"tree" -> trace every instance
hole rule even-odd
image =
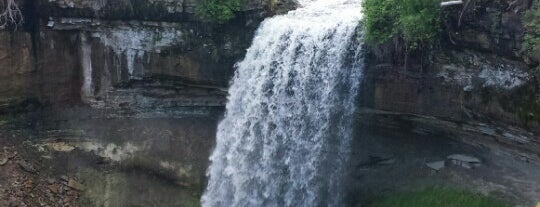
[[[369,42],[378,44],[382,44],[388,41],[400,32],[396,26],[399,18],[398,9],[398,2],[395,0],[363,0],[363,6],[365,18],[366,38]]]
[[[364,0],[363,5],[365,17],[365,23],[367,31],[366,37],[369,42],[380,44],[387,42],[397,35],[405,41],[407,47],[416,48],[419,46],[432,43],[440,30],[440,4],[439,0]]]
[[[22,13],[19,7],[15,1],[16,0],[0,0],[1,1],[0,6],[1,10],[0,17],[0,28],[4,28],[10,24],[17,25],[21,23],[22,23],[23,19]]]
[[[220,23],[224,23],[230,20],[235,17],[235,13],[241,10],[243,2],[242,0],[205,0],[197,6],[196,10],[197,14],[203,18],[211,21]]]
[[[364,0],[363,4],[366,32],[366,40],[371,43],[378,44],[383,44],[393,40],[398,44],[404,46],[397,49],[404,57],[404,62],[403,64],[405,72],[408,65],[409,53],[417,51],[421,52],[420,62],[423,69],[423,51],[430,48],[435,42],[440,31],[440,18],[441,4],[439,0]]]
[[[526,29],[526,33],[524,38],[523,47],[525,54],[539,62],[540,60],[540,1],[535,1],[530,9],[525,13],[524,18],[524,25]]]

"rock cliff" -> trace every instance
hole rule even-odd
[[[259,24],[265,17],[295,8],[294,1],[278,1],[274,6],[263,0],[248,0],[235,19],[225,24],[210,23],[197,17],[193,9],[201,0],[19,0],[26,22],[16,28],[0,30],[0,144],[20,153],[16,160],[28,159],[41,174],[61,179],[65,174],[81,181],[86,188],[80,199],[82,206],[117,206],[123,204],[153,206],[196,205],[205,182],[204,173],[215,138],[215,128],[223,111],[228,83],[234,72],[233,64],[242,58]],[[407,160],[411,149],[420,153],[413,159],[421,165],[427,155],[421,154],[428,149],[448,153],[462,150],[468,153],[483,153],[485,149],[501,154],[507,153],[524,163],[538,162],[540,154],[540,97],[539,80],[530,72],[538,63],[523,55],[521,47],[524,35],[523,15],[531,6],[532,0],[475,0],[467,5],[445,8],[441,44],[435,50],[412,53],[407,68],[402,65],[403,56],[396,50],[396,45],[368,46],[367,62],[360,101],[358,128],[384,135],[356,140],[354,163],[363,162],[361,156],[371,157],[386,147],[396,145],[386,153],[395,154],[402,160]],[[381,180],[394,181],[387,176],[376,180],[377,172],[364,177],[375,186],[388,187]],[[380,167],[381,172],[395,172],[397,179],[405,173]],[[494,172],[495,182],[518,183],[502,179]],[[0,180],[0,186],[10,186],[13,180],[6,180]],[[448,140],[456,140],[476,146],[472,148]],[[8,161],[7,167],[18,169],[15,161]],[[357,180],[355,187],[367,185],[365,180]],[[511,189],[517,194],[522,193],[522,185]],[[393,140],[389,134],[407,138]],[[40,185],[48,185],[48,180],[42,180]],[[523,199],[538,195],[532,192]],[[419,136],[423,137],[414,141],[408,139]],[[0,206],[10,202],[0,200]],[[6,198],[19,197],[9,194]]]
[[[0,206],[57,206],[74,204],[80,206],[196,206],[203,189],[208,158],[214,142],[217,123],[223,112],[229,80],[234,73],[234,64],[243,57],[260,22],[266,17],[293,9],[296,5],[294,1],[247,0],[233,20],[223,24],[212,23],[198,17],[194,11],[199,0],[18,0],[24,15],[24,24],[0,30],[0,146],[18,156],[6,158],[0,153],[1,167],[0,178],[0,186],[12,186],[24,179],[32,189],[9,190],[0,187]],[[36,174],[18,169],[18,160],[25,160]],[[68,183],[75,179],[82,187],[72,190]],[[23,195],[31,193],[38,196],[30,198]]]
[[[108,1],[104,0],[54,0],[27,1],[19,0],[24,16],[24,25],[1,31],[0,66],[6,70],[0,71],[2,87],[0,95],[0,108],[5,110],[23,109],[30,104],[47,106],[84,103],[111,107],[120,104],[122,98],[107,102],[119,96],[113,92],[118,88],[128,88],[132,83],[151,84],[154,89],[190,85],[199,85],[204,88],[225,88],[232,74],[234,63],[242,58],[260,21],[265,17],[295,7],[294,2],[279,1],[271,5],[266,1],[247,1],[235,19],[225,24],[211,23],[199,18],[194,11],[197,4],[202,1],[194,0],[169,1],[165,0]],[[224,105],[221,101],[210,98],[194,105]],[[169,90],[165,90],[169,98],[174,98]]]
[[[366,124],[382,127],[401,127],[401,132],[419,133],[436,135],[442,133],[461,140],[479,145],[508,146],[521,152],[526,152],[537,159],[540,152],[540,101],[539,79],[533,76],[532,70],[537,64],[524,55],[522,49],[523,38],[526,31],[523,25],[523,14],[531,7],[532,1],[524,0],[486,1],[469,1],[465,5],[443,8],[443,29],[440,39],[440,45],[429,51],[418,51],[409,55],[409,63],[406,67],[402,64],[404,58],[395,45],[368,46],[370,50],[362,100],[363,107],[379,110]],[[442,130],[429,127],[422,121],[432,122],[431,118],[452,122],[456,127],[446,127]],[[400,124],[393,126],[391,117]],[[475,131],[466,137],[461,133]],[[413,119],[405,118],[410,115],[419,116]],[[386,112],[398,113],[390,117]]]

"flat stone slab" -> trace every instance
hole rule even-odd
[[[481,160],[475,157],[470,156],[461,154],[455,154],[447,157],[448,159],[452,160],[461,161],[459,162],[474,163],[481,163]]]
[[[451,163],[462,167],[468,169],[472,169],[480,166],[481,162],[481,160],[475,157],[474,157],[467,155],[459,154],[455,154],[447,157],[451,162]]]
[[[426,167],[427,166],[432,169],[436,171],[439,171],[445,167],[445,161],[435,161],[437,162],[432,162],[426,163]]]

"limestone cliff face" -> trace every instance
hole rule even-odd
[[[402,55],[397,53],[394,45],[372,46],[364,86],[363,105],[374,109],[418,116],[416,121],[422,117],[433,117],[457,124],[455,128],[447,126],[443,133],[473,142],[483,139],[487,141],[512,146],[538,155],[540,143],[540,93],[538,81],[530,72],[536,64],[522,54],[521,47],[525,31],[522,20],[523,14],[532,5],[530,0],[500,1],[471,1],[468,5],[444,9],[444,29],[441,36],[441,46],[433,51],[427,51],[411,54],[408,67],[402,66]],[[425,133],[442,132],[428,127],[421,129],[420,124],[404,130]],[[475,132],[468,136],[458,135],[471,130]],[[387,121],[388,115],[376,116]],[[386,123],[392,126],[391,121]],[[379,124],[384,126],[384,121]]]
[[[259,24],[266,17],[295,7],[294,1],[279,1],[271,8],[266,1],[248,0],[236,18],[225,24],[214,24],[198,18],[193,12],[198,0],[19,0],[24,14],[25,24],[0,31],[0,142],[22,147],[27,146],[29,152],[43,153],[47,163],[36,163],[36,167],[43,166],[58,173],[78,177],[87,188],[78,201],[83,206],[196,206],[204,186],[208,158],[214,142],[217,124],[224,109],[227,83],[234,73],[234,64],[243,57]],[[33,144],[24,146],[23,140]]]
[[[181,0],[177,1],[163,0],[110,1],[104,0],[56,0],[24,1],[19,1],[25,15],[25,25],[0,31],[0,62],[1,72],[0,107],[5,111],[21,110],[34,105],[58,105],[84,103],[102,107],[115,107],[121,104],[127,104],[134,99],[132,95],[114,93],[119,89],[131,89],[132,84],[143,87],[152,85],[154,96],[165,96],[177,102],[181,102],[173,90],[155,90],[190,85],[199,85],[205,88],[225,88],[234,70],[232,65],[243,56],[260,21],[270,15],[295,6],[293,1],[279,1],[276,7],[271,7],[267,1],[249,0],[236,18],[226,24],[213,24],[198,18],[194,11],[200,0]],[[184,104],[199,105],[223,105],[221,98],[211,98]]]

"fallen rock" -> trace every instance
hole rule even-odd
[[[0,154],[0,166],[2,166],[8,163],[9,160],[13,158],[17,155],[17,152],[8,153],[10,152],[8,152],[8,148],[5,147],[3,150],[5,152],[1,153]]]
[[[447,157],[452,163],[452,164],[456,165],[469,169],[475,168],[480,166],[481,162],[481,160],[475,157],[474,157],[467,155],[459,154],[455,154]]]
[[[22,170],[23,170],[30,173],[35,173],[37,172],[35,168],[30,163],[25,161],[26,160],[20,160],[18,163],[18,164]]]
[[[2,166],[6,164],[8,164],[6,163],[10,160],[7,158],[0,158],[0,166]]]
[[[49,148],[50,148],[56,151],[63,152],[70,152],[74,150],[75,148],[75,147],[71,145],[64,142],[56,142],[52,143],[48,143]]]
[[[84,185],[75,180],[71,178],[70,178],[68,182],[67,186],[71,188],[79,191],[83,191],[84,189]]]
[[[432,162],[426,163],[426,166],[436,171],[439,171],[445,167],[445,161],[435,161],[437,162]]]
[[[60,192],[60,186],[59,186],[55,184],[51,185],[49,185],[48,188],[51,192],[56,194]]]
[[[448,159],[461,161],[464,162],[474,163],[478,163],[482,162],[478,158],[466,155],[460,154],[456,154],[448,156]]]

